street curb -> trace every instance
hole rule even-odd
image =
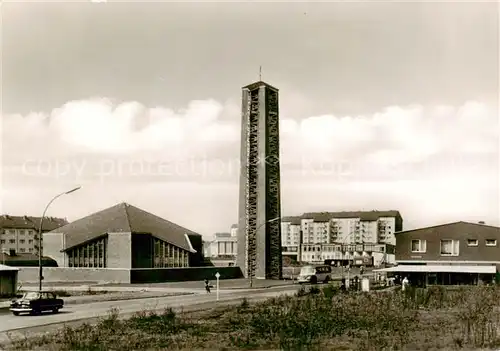
[[[83,324],[89,324],[93,325],[99,322],[104,316],[86,318],[64,322],[47,324],[39,327],[34,327],[20,328],[4,332],[0,332],[0,335],[6,335],[10,340],[0,344],[0,350],[7,350],[12,343],[19,340],[23,340],[27,341],[39,337],[48,333],[53,333],[65,327],[76,327]],[[181,314],[185,314],[194,313],[211,310],[220,307],[232,306],[240,304],[245,300],[247,300],[251,303],[256,303],[267,300],[271,297],[266,296],[248,297],[242,296],[244,297],[233,297],[219,302],[219,301],[204,302],[188,306],[172,307],[175,312]],[[135,315],[138,312],[131,312],[127,313],[119,313],[118,319],[128,319]],[[44,331],[34,332],[31,333],[28,331],[43,327]],[[160,312],[164,310],[164,308],[156,308],[148,310],[150,311]]]
[[[172,293],[167,293],[148,296],[135,296],[125,297],[127,296],[122,297],[97,299],[84,299],[64,300],[64,305],[73,305],[89,303],[102,302],[122,301],[143,299],[156,298],[175,296],[192,295],[196,293],[182,292],[170,292]],[[10,301],[0,304],[0,310],[8,310],[10,307]],[[93,296],[91,295],[83,295],[86,296]],[[98,296],[104,296],[102,295],[95,295]]]

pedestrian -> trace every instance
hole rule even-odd
[[[211,287],[210,283],[208,279],[205,279],[205,288],[207,293],[211,293]]]
[[[354,290],[359,290],[359,278],[360,277],[356,276],[354,278]]]
[[[409,285],[409,281],[407,277],[405,276],[403,280],[402,281],[402,291],[405,291],[407,286]]]

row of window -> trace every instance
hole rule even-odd
[[[361,252],[365,251],[384,252],[385,248],[383,245],[371,244],[363,244],[359,245],[325,246],[324,247],[318,246],[304,246],[303,249],[304,252],[335,252],[333,251],[341,252],[339,251],[346,252]]]
[[[9,243],[11,244],[15,244],[16,242],[16,240],[14,239],[9,239]],[[24,239],[20,239],[19,242],[21,244],[23,244],[27,241]],[[6,242],[6,240],[5,239],[1,239],[0,242],[0,244],[5,244]],[[29,244],[33,244],[33,240],[31,239],[29,239],[28,242]]]
[[[155,238],[154,241],[154,267],[157,268],[180,267],[189,267],[189,253],[186,251],[175,246],[165,242],[159,239]]]
[[[459,240],[447,239],[442,239],[440,242],[440,251],[441,255],[446,256],[459,256]],[[425,253],[427,249],[427,241],[420,239],[415,239],[411,241],[411,253]],[[484,242],[485,246],[492,247],[497,246],[497,239],[486,239]],[[479,246],[479,239],[467,239],[467,246]]]
[[[19,235],[32,235],[36,232],[33,230],[19,230]],[[7,229],[3,232],[0,232],[0,235],[10,234],[11,235],[15,235],[16,233],[16,231],[14,230]]]
[[[106,238],[104,238],[94,242],[86,244],[68,251],[67,253],[68,257],[68,263],[69,267],[88,268],[106,268],[106,260],[107,242]]]
[[[20,253],[24,253],[28,252],[30,253],[34,252],[34,249],[32,248],[27,248],[29,249],[24,248],[20,248],[18,249]],[[8,246],[7,248],[4,249],[9,250]],[[15,248],[11,248],[14,249],[15,251]]]

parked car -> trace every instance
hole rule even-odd
[[[64,301],[56,296],[56,294],[52,292],[26,292],[19,298],[11,302],[10,311],[16,316],[22,313],[39,314],[45,311],[50,311],[56,314],[64,305]]]
[[[315,283],[321,282],[328,283],[331,279],[332,267],[328,265],[319,265],[315,266],[309,265],[311,266],[306,266],[302,267],[298,279],[299,284],[306,283],[317,284]]]

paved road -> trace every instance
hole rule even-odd
[[[144,284],[115,284],[111,283],[103,284],[99,284],[90,282],[86,283],[69,283],[61,282],[45,283],[44,289],[76,291],[74,290],[88,290],[89,288],[93,290],[103,290],[114,291],[135,290],[148,289],[146,290],[167,288],[172,289],[199,289],[204,290],[205,281],[186,281],[184,282],[171,282]],[[250,280],[241,278],[243,279],[221,279],[219,282],[220,289],[243,289],[250,288]],[[253,288],[267,288],[276,286],[289,285],[293,284],[293,281],[273,280],[269,280],[253,279]],[[34,289],[38,289],[38,285],[30,283],[23,284],[23,289],[29,290]],[[216,279],[209,280],[212,285],[216,285]]]
[[[3,314],[0,320],[0,334],[4,334],[8,331],[14,331],[20,329],[33,328],[53,324],[61,324],[67,322],[84,319],[106,316],[111,308],[118,308],[121,314],[128,314],[144,310],[161,310],[168,307],[179,308],[216,301],[216,292],[210,294],[200,293],[192,295],[151,298],[136,300],[116,301],[96,302],[79,305],[67,305],[57,314],[45,314],[38,316],[22,315],[17,317],[10,314]],[[296,285],[286,287],[248,291],[228,291],[220,292],[220,298],[219,302],[237,300],[245,297],[251,299],[258,299],[278,296],[282,294],[290,294],[296,292],[298,288]]]

